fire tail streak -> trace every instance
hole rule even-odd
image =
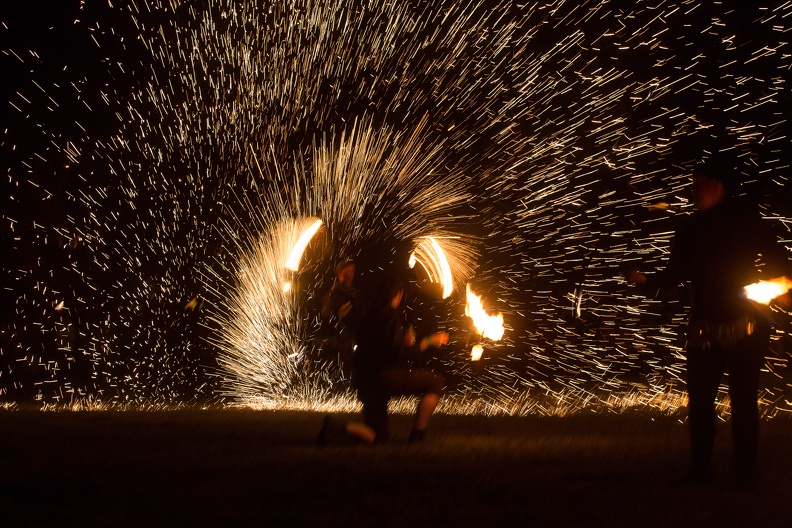
[[[444,250],[434,237],[428,236],[420,241],[412,254],[410,264],[412,268],[417,261],[424,268],[432,281],[441,284],[443,288],[442,298],[448,298],[453,292],[454,285],[453,278],[453,274]]]
[[[316,219],[300,236],[298,240],[295,244],[285,263],[286,268],[293,271],[297,271],[303,254],[307,246],[313,237],[322,225],[322,220]]]

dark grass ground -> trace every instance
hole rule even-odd
[[[761,448],[761,479],[753,490],[736,489],[731,480],[728,423],[720,426],[716,456],[717,478],[710,487],[678,488],[668,483],[684,471],[687,456],[686,427],[675,418],[625,415],[526,418],[435,416],[427,442],[416,447],[405,442],[411,418],[394,416],[394,440],[389,446],[314,446],[322,416],[314,413],[229,410],[149,412],[78,412],[0,411],[0,527],[33,526],[190,526],[379,526],[706,527],[792,527],[792,420],[764,421]]]

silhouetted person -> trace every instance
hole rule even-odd
[[[408,439],[413,442],[422,440],[429,424],[430,419],[444,391],[445,379],[439,372],[424,368],[411,368],[408,360],[431,347],[441,347],[448,343],[448,333],[438,332],[417,338],[411,326],[407,326],[401,305],[404,295],[404,284],[398,280],[389,280],[381,296],[374,301],[361,323],[357,338],[357,348],[353,361],[352,381],[363,407],[363,423],[355,422],[339,423],[327,416],[318,440],[321,446],[341,434],[351,435],[369,443],[385,443],[390,437],[388,421],[388,403],[393,396],[414,395],[419,397],[414,423]]]
[[[760,373],[769,344],[771,326],[751,302],[739,296],[743,286],[789,274],[789,264],[784,250],[759,216],[729,196],[734,169],[717,160],[698,165],[693,174],[694,207],[697,211],[686,219],[675,234],[667,266],[663,272],[648,276],[634,269],[626,273],[628,283],[641,284],[656,296],[685,282],[691,285],[691,304],[686,347],[688,414],[691,449],[690,469],[679,483],[707,483],[711,478],[711,463],[716,427],[715,399],[724,372],[728,372],[735,471],[738,484],[750,484],[754,477],[759,428],[757,399]],[[788,294],[777,302],[789,302]]]
[[[322,308],[321,313],[322,319],[327,320],[334,330],[333,340],[335,344],[337,359],[343,374],[348,370],[354,346],[354,337],[361,312],[360,307],[356,305],[358,301],[358,291],[353,285],[356,269],[353,260],[342,260],[336,267],[336,278],[330,290],[322,300]]]

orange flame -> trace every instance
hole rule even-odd
[[[777,278],[765,281],[761,281],[744,287],[740,295],[745,298],[761,304],[769,304],[775,298],[785,294],[792,288],[792,281],[786,277],[782,276]]]
[[[471,318],[476,329],[482,337],[496,341],[501,339],[504,333],[503,318],[502,314],[491,315],[487,314],[481,302],[481,298],[472,292],[469,283],[466,288],[467,301],[465,309],[465,315]]]

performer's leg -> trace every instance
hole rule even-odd
[[[732,418],[732,433],[734,452],[734,460],[737,479],[746,482],[750,481],[753,477],[758,445],[759,429],[759,419],[757,403],[760,373],[766,351],[769,344],[769,334],[762,332],[745,338],[736,346],[729,349],[727,354]]]
[[[437,406],[445,388],[445,378],[438,372],[428,369],[416,369],[395,368],[382,370],[381,375],[383,383],[390,391],[390,395],[416,395],[420,397],[416,412],[415,420],[410,437],[412,441],[420,440],[428,427],[432,415]]]
[[[428,427],[430,419],[440,399],[440,395],[433,393],[426,393],[420,398],[417,408],[415,422],[413,428],[414,431],[425,431]]]
[[[445,386],[445,378],[439,373],[433,370],[427,369],[416,369],[409,372],[405,392],[421,395],[416,411],[415,421],[410,436],[410,441],[414,442],[422,440],[429,425],[430,420],[444,392]]]
[[[704,350],[691,349],[687,353],[687,369],[688,415],[691,452],[691,461],[689,475],[693,478],[707,478],[710,472],[713,448],[716,431],[716,417],[714,404],[719,384],[724,372],[725,362],[723,351],[710,349]]]

